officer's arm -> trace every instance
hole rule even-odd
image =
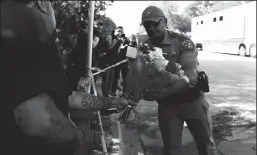
[[[41,94],[36,96],[25,101],[18,106],[14,110],[14,114],[17,125],[19,125],[21,130],[25,134],[29,136],[36,137],[41,140],[49,144],[54,145],[65,147],[70,147],[72,143],[75,144],[80,144],[83,138],[81,131],[76,128],[69,120],[56,106],[51,96],[46,93]]]
[[[198,72],[198,54],[197,50],[194,45],[194,44],[190,39],[186,39],[186,40],[181,41],[180,46],[180,53],[179,62],[182,67],[184,71],[186,76],[191,80],[196,80]]]
[[[196,81],[197,75],[198,60],[197,55],[197,51],[195,47],[193,42],[189,39],[183,39],[183,40],[179,42],[179,51],[180,55],[179,59],[179,63],[184,71],[186,77],[180,78],[181,79],[173,78],[175,82],[173,82],[173,84],[168,87],[169,94],[172,95],[180,94],[185,92],[189,90],[189,83],[192,81]]]

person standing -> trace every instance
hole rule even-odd
[[[137,44],[138,46],[137,41],[136,35],[132,34],[130,38],[129,45],[130,46],[136,48],[137,48]]]
[[[160,8],[153,6],[149,6],[142,12],[142,23],[149,37],[147,43],[162,49],[164,57],[171,63],[176,62],[180,64],[185,72],[185,75],[189,78],[183,78],[175,83],[174,85],[158,90],[146,90],[142,97],[144,99],[150,101],[156,100],[158,103],[158,113],[159,127],[161,132],[164,145],[164,155],[181,155],[182,143],[182,131],[184,122],[186,122],[188,127],[192,134],[197,145],[198,151],[200,155],[217,155],[217,152],[214,140],[212,134],[212,127],[211,118],[209,112],[209,105],[204,94],[204,91],[199,87],[198,74],[198,63],[197,54],[198,54],[193,42],[186,36],[167,30],[167,18]]]
[[[119,61],[125,60],[127,58],[126,53],[127,55],[127,49],[130,43],[129,39],[125,36],[125,33],[122,37],[122,44],[120,48],[119,57]],[[126,63],[123,63],[118,66],[117,65],[117,70],[120,70],[116,72],[121,73],[121,79],[122,77],[121,84],[124,88],[124,84],[125,78],[128,72],[128,62],[124,62]]]
[[[5,152],[9,155],[25,154],[28,155],[55,155],[59,154],[66,155],[73,155],[74,149],[82,145],[87,137],[78,127],[74,125],[68,117],[68,113],[70,109],[83,110],[99,110],[117,107],[120,108],[129,104],[128,100],[119,98],[114,98],[98,97],[80,92],[77,92],[69,97],[66,78],[56,46],[53,34],[55,27],[53,16],[49,16],[48,9],[52,7],[50,1],[39,1],[45,4],[36,2],[32,4],[27,2],[6,1],[1,3],[1,38],[0,47],[1,55],[0,59],[1,65],[0,69],[2,74],[0,78],[1,91],[0,100],[4,105],[1,107],[0,114],[1,121],[5,124],[0,128],[1,140],[1,152]]]
[[[114,30],[113,29],[112,34],[107,36],[107,46],[108,50],[109,50],[107,55],[108,55],[109,63],[110,65],[117,64],[115,63],[119,62],[119,58],[120,48],[123,42],[122,39],[123,32],[123,28],[121,25]],[[109,87],[110,89],[110,95],[113,96],[117,96],[116,93],[116,92],[118,88],[118,80],[120,75],[120,71],[119,67],[114,67],[116,68],[112,68],[110,72],[110,82],[111,87]]]
[[[65,41],[67,44],[72,50],[69,55],[69,62],[67,65],[67,79],[69,88],[69,92],[70,94],[77,89],[78,84],[81,78],[85,76],[86,72],[87,58],[87,47],[88,41],[87,34],[88,34],[87,30],[83,29],[78,29],[76,25],[76,20],[75,16],[70,17],[72,18],[67,19],[69,24],[65,27],[66,30]],[[92,65],[94,68],[97,63],[97,56],[96,51],[95,49],[99,42],[100,38],[100,33],[98,29],[94,28],[93,34],[92,49],[93,53],[92,54]],[[96,82],[96,77],[95,80]]]

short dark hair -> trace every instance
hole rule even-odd
[[[123,29],[123,27],[122,26],[118,26],[117,29]]]
[[[104,25],[103,22],[101,22],[101,21],[97,23],[97,25],[102,26]]]

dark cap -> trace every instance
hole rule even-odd
[[[163,11],[159,8],[155,6],[150,6],[148,7],[143,11],[142,16],[142,23],[146,21],[160,22],[159,21],[160,19],[164,17],[165,17],[165,15]]]
[[[102,21],[99,21],[97,24],[97,25],[102,26],[104,25]]]

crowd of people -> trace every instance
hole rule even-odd
[[[88,30],[83,27],[85,23],[77,21],[75,15],[66,19],[64,28],[61,31],[63,35],[59,35],[57,43],[58,46],[62,46],[65,48],[59,48],[61,54],[64,50],[71,51],[63,56],[64,60],[63,65],[67,73],[67,77],[70,93],[77,88],[77,85],[81,79],[81,77],[84,77],[86,72],[87,54],[87,47],[88,39],[87,41]],[[108,36],[103,36],[102,32],[105,25],[102,21],[95,21],[93,32],[92,48],[92,66],[100,69],[104,69],[121,61],[126,59],[127,46],[137,47],[137,40],[136,35],[132,35],[129,37],[125,36],[124,30],[122,26],[119,26],[113,30],[111,32]],[[112,68],[100,74],[101,80],[101,87],[103,96],[108,97],[114,97],[118,96],[117,91],[121,89],[124,84],[124,80],[126,75],[128,71],[128,63],[122,63],[122,64]],[[94,76],[95,82],[100,77]]]
[[[126,75],[129,71],[128,62],[113,68],[101,74],[103,96],[97,96],[77,90],[78,85],[85,75],[87,67],[87,37],[88,31],[81,25],[74,16],[68,19],[64,27],[61,41],[65,48],[56,46],[55,41],[58,45],[58,32],[56,28],[54,12],[49,1],[28,1],[24,2],[10,1],[3,1],[1,5],[1,44],[0,48],[1,54],[1,96],[0,101],[5,105],[1,107],[1,122],[4,123],[0,130],[2,144],[1,151],[11,155],[21,154],[32,155],[74,155],[74,149],[80,146],[85,146],[84,141],[87,137],[86,133],[77,127],[68,116],[68,112],[72,110],[90,111],[105,110],[112,108],[123,109],[129,104],[136,106],[135,102],[128,98],[117,96],[118,82],[120,78],[124,81]],[[208,108],[208,104],[199,80],[197,52],[193,43],[190,39],[180,34],[167,30],[167,19],[161,9],[149,5],[142,14],[142,23],[149,37],[146,42],[162,49],[166,59],[170,62],[180,63],[185,71],[186,76],[178,79],[175,74],[170,74],[172,80],[176,81],[172,85],[156,90],[154,88],[145,90],[142,94],[142,99],[149,101],[157,100],[159,125],[164,145],[163,155],[180,155],[182,147],[181,140],[183,125],[186,122],[197,144],[199,155],[217,155],[216,147],[213,139],[211,121]],[[126,58],[127,46],[137,47],[136,35],[126,38],[123,27],[119,26],[106,37],[101,37],[101,31],[105,24],[97,20],[92,41],[93,59],[92,66],[103,69],[116,63]],[[59,50],[67,50],[67,59],[61,62]]]

